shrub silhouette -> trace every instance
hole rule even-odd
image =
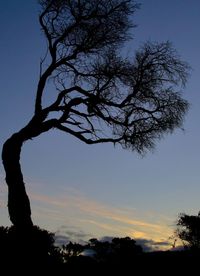
[[[178,237],[183,243],[185,248],[195,250],[200,250],[200,213],[199,211],[198,215],[188,215],[184,213],[182,213],[180,214],[178,219],[177,224],[176,234]]]
[[[151,273],[155,275],[160,275],[160,266],[167,273],[175,272],[182,273],[187,271],[189,276],[194,274],[192,273],[198,269],[198,261],[200,256],[199,251],[190,250],[186,250],[174,252],[170,251],[148,253],[143,251],[141,246],[137,245],[136,241],[128,237],[122,238],[114,238],[110,241],[101,241],[96,239],[92,239],[84,245],[70,242],[69,244],[59,248],[54,245],[54,234],[35,226],[28,231],[27,228],[19,230],[19,228],[13,227],[0,227],[0,258],[1,270],[6,272],[7,274],[12,273],[30,275],[34,274],[39,275],[53,275],[77,275],[81,274],[93,275],[97,273],[105,275],[109,273],[112,275],[122,271],[124,276],[131,271],[132,275]],[[82,255],[81,251],[91,249],[96,253],[91,257]],[[194,216],[198,221],[197,216]]]
[[[0,257],[2,265],[9,271],[15,270],[16,271],[25,271],[28,265],[31,269],[31,272],[35,271],[42,271],[43,269],[47,270],[56,269],[60,266],[62,261],[60,253],[58,248],[54,244],[54,234],[42,229],[37,226],[33,226],[28,230],[27,228],[23,229],[16,228],[14,225],[10,227],[0,227]]]
[[[91,239],[86,247],[86,248],[90,248],[94,250],[97,254],[95,255],[99,262],[100,261],[108,261],[106,260],[118,261],[120,258],[120,261],[124,261],[134,257],[135,256],[140,255],[142,252],[142,247],[138,245],[137,245],[135,240],[128,237],[120,238],[117,237],[113,238],[111,242],[105,241],[100,241],[96,239]]]

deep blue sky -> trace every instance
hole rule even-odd
[[[106,145],[88,146],[68,135],[55,131],[45,134],[25,144],[22,153],[22,166],[32,205],[34,222],[53,231],[59,230],[65,232],[82,231],[86,234],[99,237],[105,235],[129,235],[136,237],[161,240],[167,238],[170,234],[178,213],[183,212],[196,214],[199,210],[200,188],[200,175],[199,171],[200,157],[199,145],[200,135],[200,128],[199,124],[200,112],[199,78],[200,70],[200,37],[199,33],[200,19],[200,0],[141,0],[141,8],[137,11],[133,20],[138,26],[134,31],[134,41],[127,46],[130,53],[146,40],[161,41],[170,40],[181,56],[185,60],[191,65],[192,71],[184,95],[191,105],[184,124],[185,131],[178,130],[173,134],[158,142],[156,150],[142,158],[135,153],[124,151],[120,148],[115,148],[110,144]],[[0,19],[1,32],[0,47],[1,73],[0,82],[0,143],[1,147],[6,138],[26,124],[33,112],[35,92],[39,73],[39,62],[45,51],[45,42],[40,30],[37,13],[39,8],[34,0],[20,0],[18,1],[5,1],[1,2]],[[1,164],[0,169],[1,182],[0,211],[0,224],[5,225],[9,224],[6,203],[7,192],[4,180],[4,172]]]

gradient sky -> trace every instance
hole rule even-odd
[[[160,241],[166,240],[173,232],[175,222],[179,213],[197,214],[199,210],[200,188],[200,152],[199,148],[200,132],[199,120],[200,114],[199,74],[200,70],[200,0],[141,0],[141,8],[136,13],[133,20],[138,25],[134,32],[134,40],[127,47],[130,54],[146,40],[157,41],[163,41],[170,40],[181,55],[192,67],[191,75],[183,96],[192,104],[184,122],[184,131],[178,130],[172,135],[168,135],[164,140],[158,141],[156,149],[153,153],[149,153],[144,157],[140,157],[136,153],[122,150],[119,146],[115,148],[110,144],[88,146],[68,135],[54,131],[45,134],[25,144],[22,151],[22,167],[32,206],[32,215],[34,223],[49,230],[79,238],[83,238],[107,236],[130,236],[134,238],[149,239]],[[30,118],[33,112],[35,92],[39,73],[39,66],[40,58],[45,54],[45,42],[38,23],[38,6],[35,0],[20,0],[16,1],[2,1],[0,12],[0,24],[1,28],[0,49],[1,70],[0,79],[0,146],[13,133],[23,127]],[[7,198],[7,189],[4,179],[4,170],[0,164],[0,225],[10,225],[6,204]]]

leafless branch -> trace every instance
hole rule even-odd
[[[49,53],[51,58],[50,63],[41,75],[38,85],[35,107],[35,113],[38,117],[43,111],[47,119],[50,113],[58,112],[56,118],[56,128],[73,135],[87,143],[95,143],[108,142],[119,143],[125,148],[129,148],[142,152],[146,149],[153,147],[156,139],[160,139],[164,133],[173,131],[176,127],[180,127],[189,104],[181,98],[180,88],[184,86],[188,77],[189,66],[181,60],[177,53],[169,42],[159,43],[146,42],[136,53],[133,60],[121,57],[120,50],[126,40],[130,38],[129,33],[130,28],[134,26],[129,17],[137,8],[134,0],[116,0],[64,1],[40,0],[42,10],[40,16],[40,23],[47,40]],[[57,90],[57,94],[54,101],[46,107],[42,106],[43,95],[46,88],[48,80],[53,82]]]

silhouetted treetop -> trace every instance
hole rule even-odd
[[[127,37],[127,32],[133,25],[128,16],[138,7],[133,1],[112,0],[104,1],[100,0],[80,1],[72,0],[74,1],[63,1],[41,0],[39,2],[42,8],[42,11],[40,17],[40,22],[44,31],[53,49],[57,45],[69,48],[69,52],[73,53],[74,50],[86,53],[94,53],[94,51],[102,51],[102,48],[108,46],[117,45],[121,42],[126,41]]]
[[[141,153],[146,149],[153,148],[156,138],[161,138],[163,134],[181,126],[183,117],[188,105],[181,97],[175,88],[185,84],[189,67],[186,63],[181,60],[169,42],[161,43],[154,43],[148,42],[136,52],[134,60],[123,58],[121,54],[121,48],[130,36],[130,28],[134,26],[129,17],[138,6],[134,1],[113,0],[109,1],[98,0],[100,1],[40,1],[42,9],[40,16],[40,23],[47,39],[51,61],[49,66],[41,75],[41,82],[47,78],[52,79],[58,93],[57,100],[43,110],[48,114],[57,111],[62,115],[57,119],[51,120],[52,126],[60,130],[71,134],[89,144],[107,142],[119,143],[125,148],[130,148]],[[42,91],[39,84],[36,103],[36,113],[41,112],[42,108]]]
[[[177,224],[176,234],[181,241],[183,242],[184,246],[189,248],[192,249],[200,249],[200,213],[199,211],[198,215],[188,215],[184,213],[182,213],[180,214],[178,219]]]

